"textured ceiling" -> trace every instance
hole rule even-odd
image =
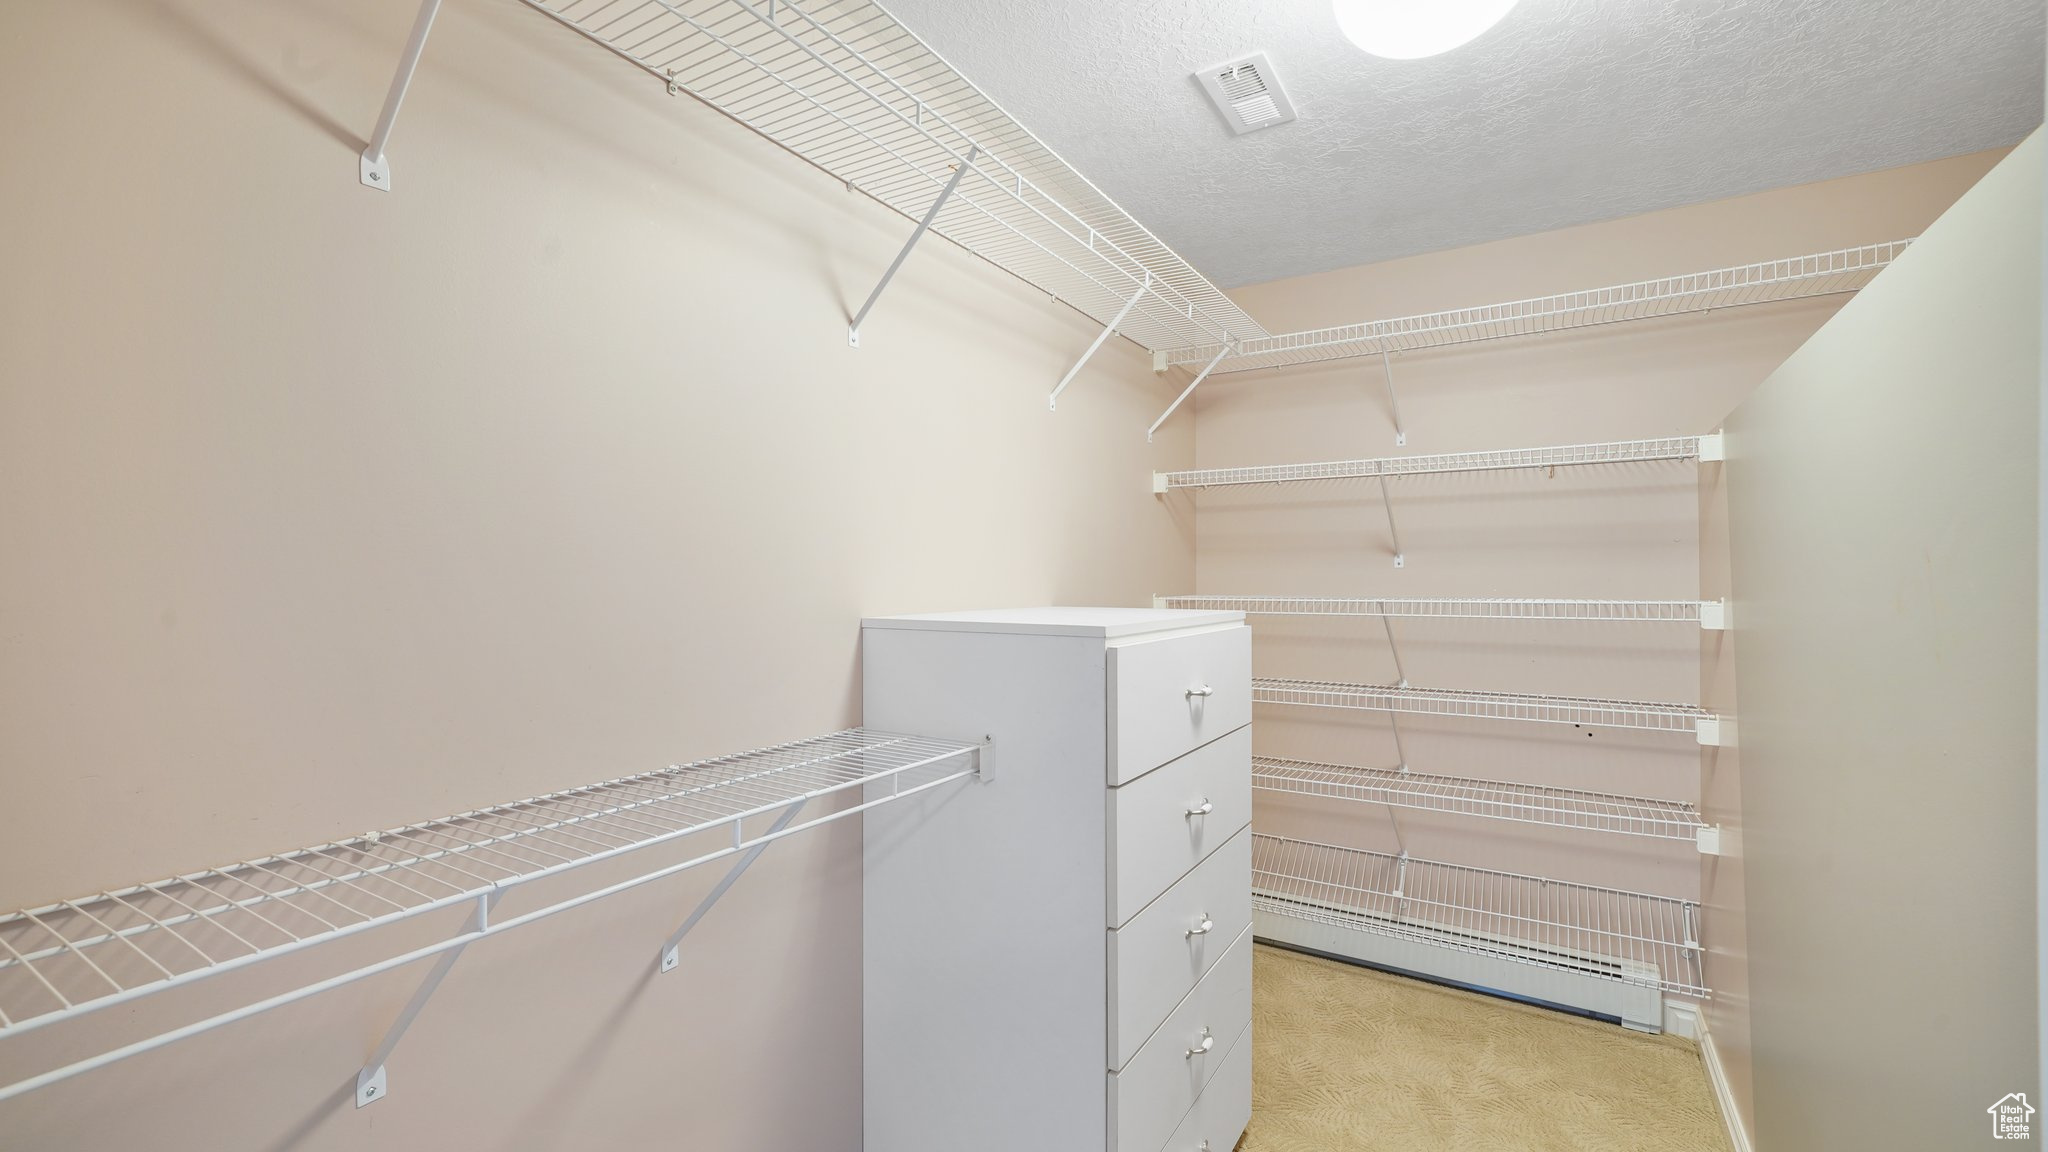
[[[1388,62],[1362,54],[1338,33],[1328,0],[885,0],[903,22],[1208,277],[1227,287],[1432,251],[2013,144],[2042,120],[2044,6],[2040,0],[1522,0],[1503,23],[1466,47],[1429,60]],[[1256,49],[1269,52],[1299,112],[1299,121],[1235,138],[1208,104],[1191,72]]]

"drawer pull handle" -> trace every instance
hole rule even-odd
[[[1185,815],[1190,818],[1209,815],[1213,810],[1213,803],[1205,797],[1198,805],[1187,809]]]
[[[1185,936],[1190,938],[1205,935],[1213,931],[1215,926],[1213,920],[1205,913],[1198,927],[1186,931]]]
[[[1205,1026],[1202,1031],[1202,1040],[1198,1046],[1187,1049],[1185,1053],[1185,1058],[1190,1059],[1207,1053],[1213,1048],[1215,1041],[1210,1029]]]
[[[1205,698],[1213,695],[1213,688],[1208,685],[1204,685],[1197,687],[1191,687],[1186,690],[1186,697],[1191,698],[1201,697]]]

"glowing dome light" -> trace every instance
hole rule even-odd
[[[1335,17],[1343,34],[1365,52],[1382,58],[1404,60],[1433,56],[1462,46],[1495,26],[1515,5],[1518,0],[1334,0]]]

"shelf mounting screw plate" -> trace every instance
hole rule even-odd
[[[359,1071],[356,1095],[356,1106],[360,1108],[375,1100],[383,1097],[387,1092],[386,1068],[380,1065],[373,1070],[366,1069]]]

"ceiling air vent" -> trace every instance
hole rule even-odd
[[[1201,70],[1195,74],[1224,120],[1237,135],[1295,120],[1295,111],[1265,53],[1252,54]]]

